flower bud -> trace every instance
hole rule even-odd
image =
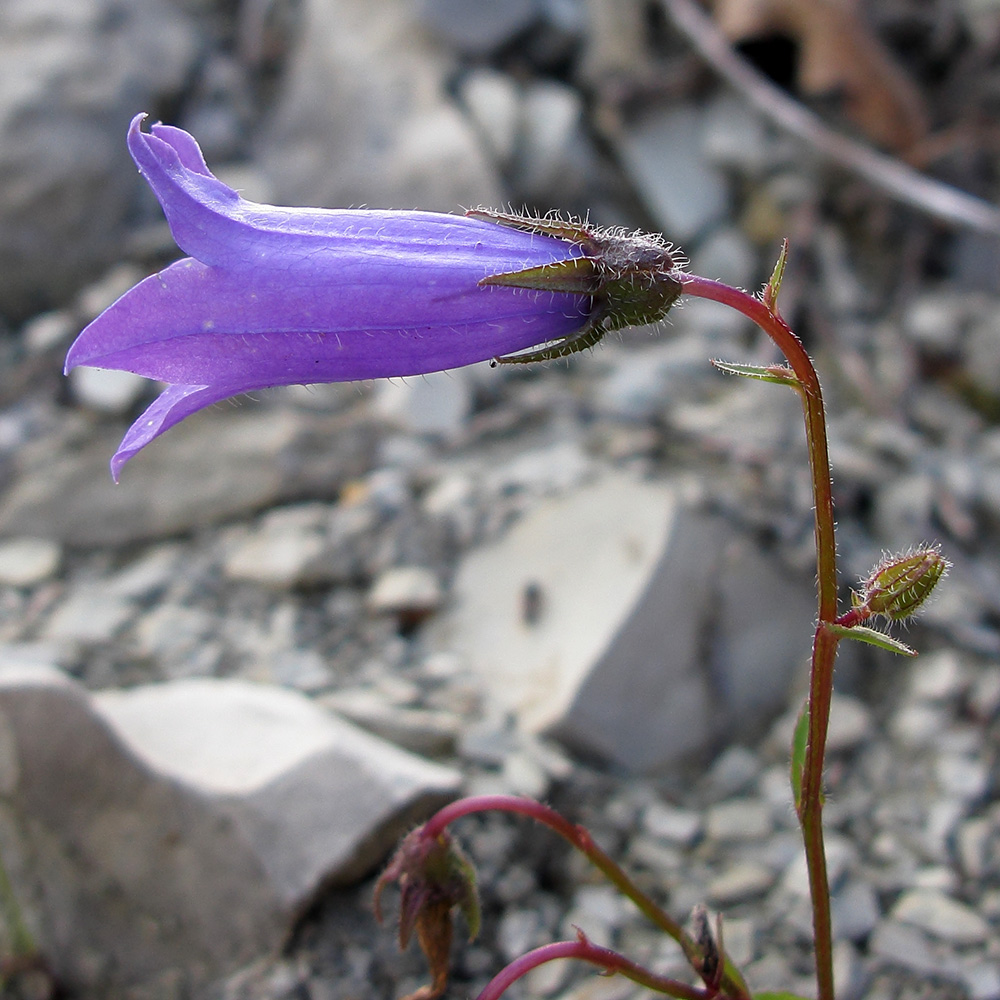
[[[414,930],[428,963],[433,981],[406,1000],[433,1000],[444,992],[447,985],[449,956],[453,929],[453,909],[462,911],[472,939],[478,934],[480,911],[475,871],[470,861],[447,832],[429,837],[421,826],[405,837],[375,887],[374,904],[376,917],[381,922],[381,893],[390,882],[398,882],[400,890],[399,944],[405,949]]]
[[[856,609],[866,611],[871,615],[881,615],[895,621],[906,619],[916,613],[930,595],[938,582],[946,573],[950,565],[936,546],[925,546],[910,552],[884,557],[863,583],[861,591],[853,596]]]

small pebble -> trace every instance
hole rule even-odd
[[[903,894],[892,909],[892,917],[902,923],[919,929],[940,940],[959,945],[977,944],[986,941],[991,935],[989,926],[981,916],[964,904],[953,899],[943,893],[928,889],[914,889]]]
[[[51,578],[58,570],[62,557],[61,547],[56,542],[41,538],[24,537],[5,540],[0,540],[0,584],[4,584],[22,587],[32,586]]]
[[[653,802],[643,810],[641,822],[644,830],[653,837],[674,845],[691,846],[702,832],[702,818],[700,813],[692,810],[678,808],[662,802]]]
[[[722,906],[734,905],[762,895],[773,886],[776,876],[772,870],[762,865],[751,862],[738,862],[708,883],[707,892],[709,901],[715,905]],[[728,943],[728,928],[727,924],[727,945]]]
[[[74,396],[80,404],[90,409],[101,413],[122,415],[128,412],[146,392],[151,383],[144,377],[128,372],[85,367],[79,367],[70,372],[70,382]]]
[[[414,566],[401,566],[386,570],[375,580],[367,596],[367,607],[371,614],[424,615],[432,613],[440,606],[443,597],[440,585],[434,573],[426,568]]]
[[[773,829],[770,807],[758,799],[733,799],[711,806],[706,813],[705,826],[706,837],[711,841],[719,843],[761,840],[769,835]]]

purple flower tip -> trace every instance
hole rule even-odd
[[[131,371],[169,384],[129,430],[111,462],[114,479],[132,455],[188,415],[225,397],[274,386],[413,375],[462,366],[570,337],[587,323],[592,301],[586,294],[482,284],[484,278],[566,261],[585,254],[579,243],[466,217],[414,211],[338,210],[275,207],[248,202],[212,175],[192,135],[161,123],[143,133],[141,113],[132,120],[127,137],[130,154],[161,204],[175,240],[187,256],[137,284],[82,331],[67,353],[65,371],[81,365]]]

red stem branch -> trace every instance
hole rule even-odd
[[[539,947],[519,957],[494,977],[479,995],[477,1000],[498,1000],[510,985],[533,969],[547,962],[558,959],[571,958],[588,962],[601,967],[609,973],[617,973],[649,989],[684,1000],[710,1000],[713,993],[666,977],[658,976],[611,950],[594,945],[582,935],[576,940],[556,942]]]
[[[554,810],[534,800],[508,795],[497,794],[464,798],[446,805],[424,824],[423,833],[429,837],[437,837],[452,823],[461,817],[484,811],[502,811],[527,816],[551,828],[585,856],[624,895],[631,900],[648,919],[679,943],[693,968],[700,969],[703,957],[702,949],[686,931],[633,882],[620,866],[595,843],[590,833],[584,827],[570,822]],[[735,966],[727,960],[720,987],[730,996],[748,998],[749,990]]]

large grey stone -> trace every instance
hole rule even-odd
[[[516,715],[526,730],[550,734],[584,755],[595,755],[634,771],[658,771],[686,754],[706,749],[721,735],[754,727],[784,705],[789,679],[807,654],[813,607],[808,597],[796,602],[799,589],[722,520],[692,510],[673,487],[614,474],[561,498],[544,501],[494,546],[474,552],[459,569],[454,585],[455,605],[433,629],[431,641],[463,655],[497,706]],[[716,630],[726,641],[706,652],[704,637]],[[769,616],[780,608],[778,624]]]
[[[133,0],[125,5],[111,0],[5,0],[0,6],[0,313],[21,319],[43,304],[63,302],[119,253],[123,223],[141,183],[124,147],[125,132],[131,116],[176,93],[187,82],[199,45],[192,21],[175,5],[161,0]]]
[[[369,0],[309,0],[303,6],[300,39],[273,116],[261,141],[260,152],[265,169],[272,176],[278,200],[295,204],[350,205],[456,211],[462,206],[500,203],[499,185],[468,123],[444,93],[449,61],[419,24],[415,5],[405,0],[381,0],[376,18]]]
[[[916,927],[938,939],[960,945],[979,943],[990,939],[991,931],[987,921],[970,907],[953,899],[941,892],[918,888],[907,891],[897,901],[892,911],[892,917],[901,922]]]
[[[482,57],[508,43],[532,25],[539,15],[538,0],[494,0],[487,4],[470,4],[462,0],[419,0],[419,9],[422,20],[433,32],[464,53]]]
[[[22,667],[0,672],[0,841],[19,901],[57,978],[82,996],[95,997],[172,982],[180,990],[192,990],[277,946],[322,885],[356,879],[374,865],[412,818],[457,792],[458,775],[385,744],[289,690],[237,681],[185,681],[90,696],[55,669]]]
[[[693,107],[656,108],[623,127],[612,139],[629,175],[646,205],[669,239],[676,241],[690,240],[721,219],[727,209],[728,193],[722,173],[708,160],[703,148],[703,121],[698,111]]]
[[[266,508],[293,496],[334,497],[341,483],[366,471],[372,459],[369,429],[346,427],[337,417],[249,403],[238,407],[215,408],[193,415],[140,453],[126,466],[119,485],[113,484],[107,466],[124,428],[69,441],[41,439],[20,451],[7,492],[0,494],[0,537],[28,535],[68,542],[76,546],[125,545],[140,540],[181,534]]]

